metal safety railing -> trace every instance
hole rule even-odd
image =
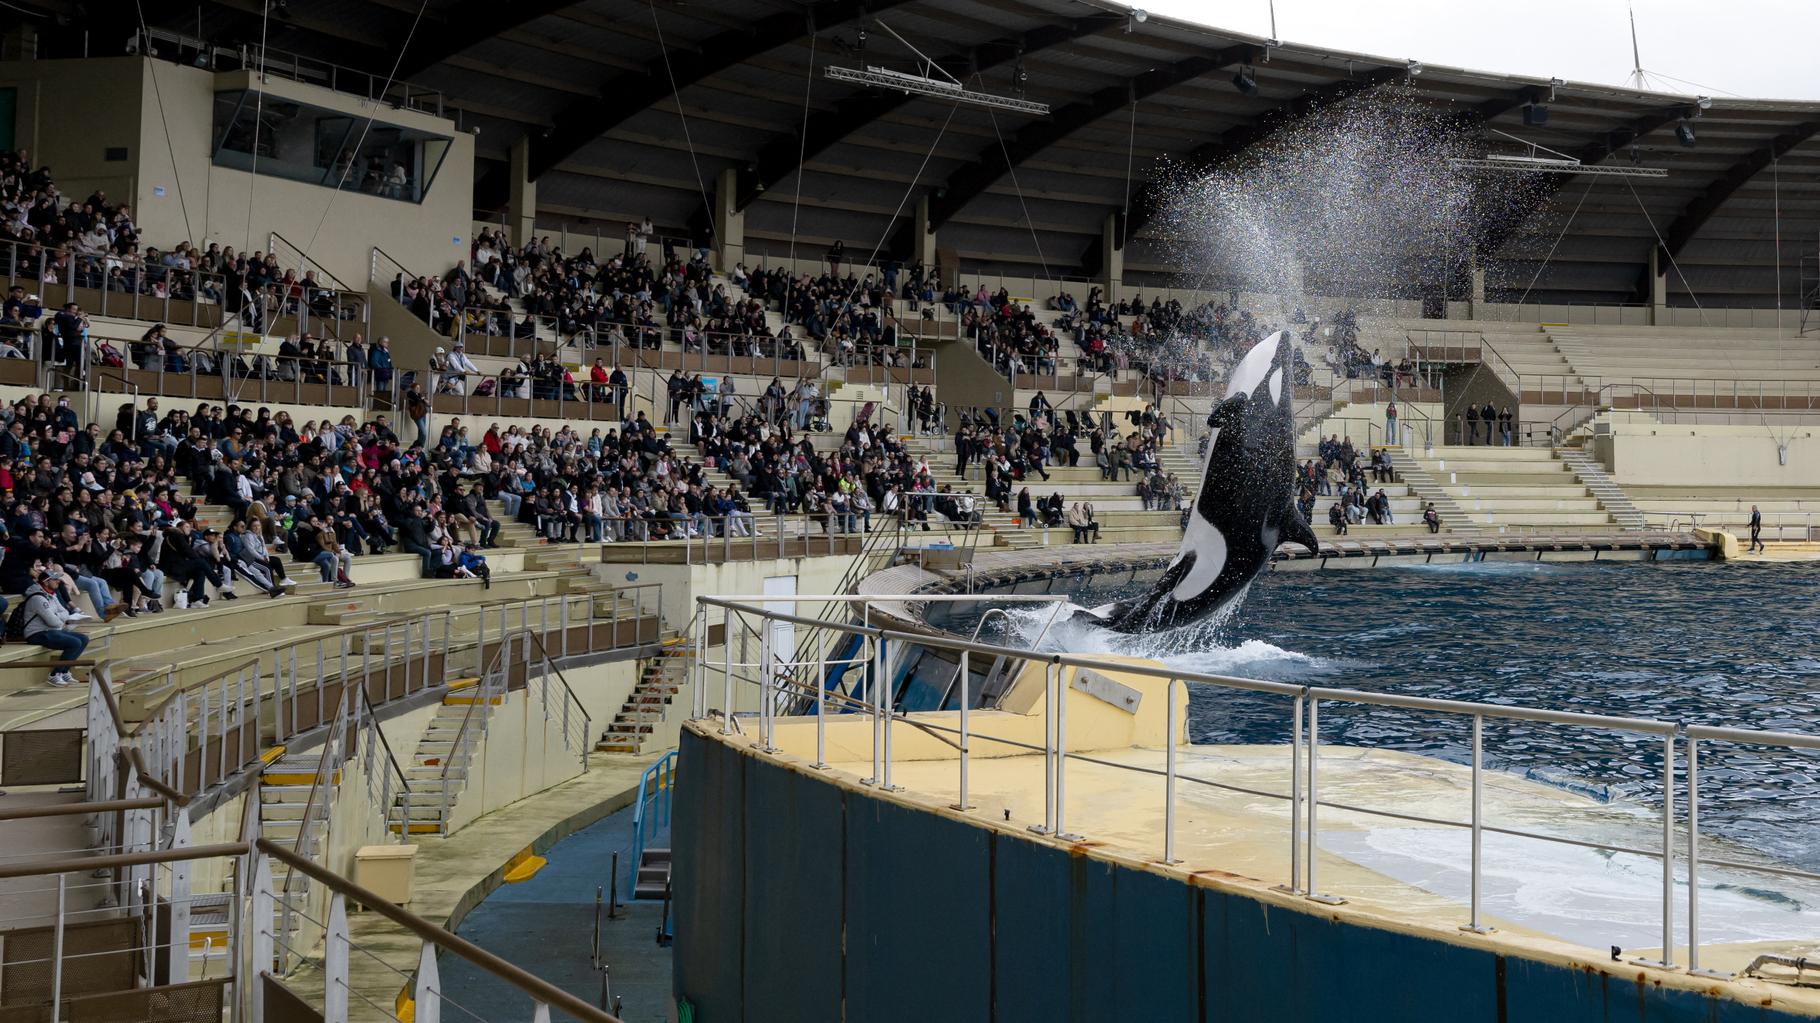
[[[1604,715],[1247,679],[1147,664],[984,644],[955,637],[808,618],[765,608],[772,597],[696,597],[700,620],[717,608],[731,637],[738,618],[767,640],[758,661],[735,661],[730,641],[719,665],[697,652],[694,718],[718,718],[722,734],[742,730],[735,715],[735,685],[758,688],[755,745],[764,752],[775,752],[776,706],[805,692],[814,706],[817,768],[825,766],[826,707],[855,711],[872,719],[872,775],[861,782],[891,791],[893,724],[935,736],[957,750],[959,806],[966,806],[970,750],[979,742],[1039,753],[1044,757],[1044,818],[1031,831],[1070,838],[1066,787],[1070,762],[1161,778],[1164,782],[1163,829],[1159,851],[1164,862],[1176,862],[1177,788],[1185,783],[1289,802],[1286,891],[1319,902],[1344,902],[1344,894],[1324,891],[1320,883],[1320,816],[1324,810],[1468,831],[1470,889],[1461,930],[1485,932],[1483,836],[1487,833],[1657,861],[1660,873],[1661,955],[1646,965],[1676,970],[1677,936],[1684,936],[1687,969],[1698,970],[1700,955],[1699,880],[1702,867],[1820,882],[1820,873],[1773,864],[1701,855],[1699,755],[1702,747],[1724,742],[1767,749],[1820,751],[1820,736],[1686,724],[1654,718]],[[1626,845],[1497,824],[1487,819],[1482,796],[1487,763],[1485,722],[1523,722],[1629,737],[1629,743],[1660,744],[1659,843]],[[1322,796],[1322,709],[1339,706],[1390,708],[1440,716],[1463,724],[1470,738],[1470,802],[1464,819],[1346,803]],[[1290,792],[1258,789],[1182,773],[1175,713],[1178,689],[1189,684],[1280,698],[1290,727],[1289,760]],[[1169,736],[1162,768],[1145,767],[1069,750],[1065,675],[1071,669],[1138,675],[1160,680],[1166,688]],[[979,733],[967,718],[969,662],[976,656],[1040,666],[1044,676],[1042,743]],[[958,727],[917,719],[893,707],[904,650],[921,647],[960,658],[962,686]],[[871,679],[863,690],[826,691],[820,681],[831,661],[806,659],[777,665],[769,638],[777,625],[821,629],[860,640],[852,664],[867,664]],[[868,608],[874,600],[909,606],[941,596],[845,597]],[[707,703],[712,673],[721,673],[722,707],[712,713]],[[1677,867],[1685,872],[1686,920],[1678,930]],[[1684,794],[1686,814],[1677,815],[1678,792]]]

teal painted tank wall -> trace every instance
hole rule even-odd
[[[1568,1023],[1728,1023],[1794,1020],[1781,1012],[1332,920],[1090,859],[1008,833],[949,820],[822,782],[684,731],[673,822],[676,996],[693,1004],[697,1023],[783,1023],[927,1021],[1013,1023],[1200,1020],[1209,1023],[1403,1023],[1425,1020]]]

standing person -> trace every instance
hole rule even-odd
[[[1478,408],[1469,402],[1462,416],[1462,424],[1465,444],[1470,445],[1476,444],[1478,417]]]
[[[429,405],[423,391],[421,383],[414,382],[405,398],[406,411],[417,431],[417,437],[411,446],[421,448],[426,447],[429,443],[427,438]]]
[[[88,637],[66,628],[68,617],[56,595],[61,583],[60,574],[51,568],[39,574],[34,588],[26,597],[23,632],[26,642],[57,651],[60,655],[59,660],[67,662],[79,659],[88,645]],[[60,666],[51,670],[47,683],[58,688],[70,686],[75,681],[68,668]]]
[[[1511,407],[1506,406],[1499,415],[1499,422],[1503,437],[1504,446],[1513,446],[1514,440],[1515,413]]]
[[[1493,431],[1498,419],[1497,408],[1488,400],[1481,410],[1480,414],[1485,426],[1485,439],[1487,446],[1497,444]]]
[[[1385,414],[1386,444],[1395,445],[1399,443],[1398,422],[1398,411],[1394,398],[1387,403]]]
[[[1757,506],[1753,504],[1751,508],[1751,513],[1749,522],[1750,534],[1750,541],[1749,552],[1757,552],[1766,551],[1766,546],[1761,539],[1762,520],[1760,512]]]
[[[830,276],[836,278],[840,277],[840,265],[844,258],[844,241],[837,239],[829,249],[827,255],[827,259],[830,269]]]

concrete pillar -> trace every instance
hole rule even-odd
[[[912,263],[921,263],[926,269],[934,266],[937,262],[937,236],[930,228],[929,219],[929,199],[927,195],[922,195],[916,201],[912,234],[913,240]]]
[[[1485,272],[1475,258],[1469,266],[1470,278],[1470,293],[1467,313],[1469,319],[1478,319],[1485,307]]]
[[[723,272],[729,272],[744,259],[744,212],[738,209],[738,171],[734,168],[724,168],[717,174],[713,198],[713,260],[715,268]]]
[[[507,210],[507,226],[510,233],[510,242],[515,247],[524,245],[534,235],[537,198],[536,184],[529,176],[530,138],[526,136],[519,139],[512,145],[509,155],[509,186]]]
[[[1651,325],[1665,325],[1669,323],[1669,317],[1667,305],[1667,267],[1663,258],[1664,254],[1660,246],[1651,246],[1648,269],[1650,285]]]
[[[1121,297],[1125,253],[1120,242],[1120,214],[1112,213],[1107,215],[1103,223],[1101,258],[1101,263],[1107,302],[1118,302]]]

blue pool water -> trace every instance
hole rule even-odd
[[[1182,668],[1230,675],[1714,725],[1820,734],[1820,565],[1719,565],[1707,562],[1546,564],[1497,562],[1342,571],[1271,573],[1257,580],[1240,609],[1211,629],[1134,639],[1067,625],[1052,629],[1042,646],[1156,656]],[[1820,752],[1701,744],[1701,830],[1795,865],[1820,870]],[[1661,806],[1661,739],[1488,719],[1484,732],[1488,759],[1494,766],[1651,808]],[[1470,759],[1467,721],[1386,708],[1322,705],[1322,741],[1411,751],[1462,762]],[[1290,738],[1286,700],[1198,686],[1190,705],[1190,729],[1195,742],[1274,743]],[[1019,634],[1031,638],[1033,610],[1022,613]],[[1108,593],[1078,594],[1097,603]]]

